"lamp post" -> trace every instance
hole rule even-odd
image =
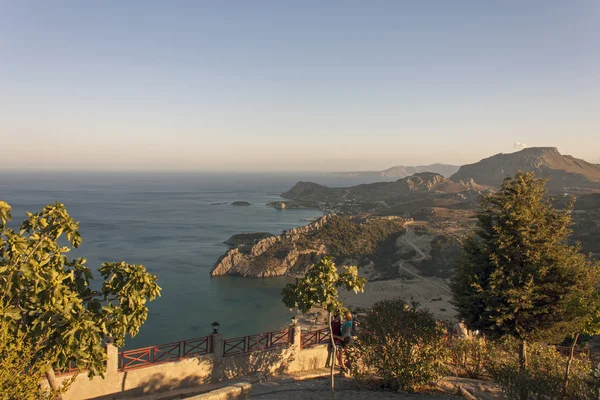
[[[213,332],[213,334],[217,334],[219,329],[220,325],[219,323],[215,321],[211,325]]]

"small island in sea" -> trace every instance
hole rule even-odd
[[[235,201],[230,204],[233,206],[251,206],[252,204],[246,201]]]

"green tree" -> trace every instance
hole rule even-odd
[[[574,304],[584,299],[591,301],[596,298],[600,268],[589,257],[581,253],[579,245],[569,245],[572,204],[563,210],[554,209],[544,187],[545,180],[535,178],[534,174],[518,172],[514,178],[507,178],[498,192],[483,197],[477,216],[478,222],[474,235],[465,242],[462,256],[452,280],[453,302],[459,314],[471,329],[479,329],[491,338],[510,336],[520,341],[520,364],[522,372],[527,371],[527,341],[556,341],[581,330],[588,320],[584,312],[574,312]]]
[[[36,353],[40,360],[47,360],[46,375],[52,389],[57,389],[53,370],[65,371],[70,365],[87,370],[89,377],[103,374],[106,354],[103,348],[104,341],[111,341],[118,347],[124,346],[125,335],[135,336],[147,318],[148,310],[145,303],[161,295],[156,276],[148,273],[142,265],[133,265],[122,262],[102,264],[99,270],[103,282],[95,282],[84,258],[68,259],[67,254],[72,247],[77,248],[81,243],[78,223],[73,220],[62,204],[47,205],[40,213],[28,213],[18,232],[7,226],[11,218],[11,208],[6,202],[0,201],[0,285],[3,289],[0,295],[0,322],[14,341],[37,344]]]
[[[339,289],[343,289],[357,293],[363,291],[366,279],[358,276],[358,270],[356,266],[345,266],[343,272],[339,273],[334,263],[329,257],[325,257],[318,263],[310,267],[304,277],[296,279],[295,284],[287,284],[282,291],[282,302],[290,309],[296,308],[302,313],[306,313],[316,306],[322,307],[328,314],[328,324],[334,361],[336,348],[331,327],[331,320],[332,314],[341,314],[346,310],[339,298]],[[334,362],[332,362],[330,370],[332,393],[334,389]]]

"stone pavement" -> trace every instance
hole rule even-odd
[[[251,395],[252,399],[263,400],[273,400],[277,399],[288,400],[309,400],[332,399],[330,389],[330,380],[328,376],[324,377],[322,372],[321,377],[317,377],[310,379],[302,379],[302,377],[296,377],[274,378],[253,384]],[[335,399],[352,400],[366,399],[383,400],[441,400],[458,399],[461,397],[442,394],[434,394],[430,395],[418,394],[409,394],[386,391],[359,390],[353,380],[345,378],[340,375],[336,375],[335,383],[336,387]]]

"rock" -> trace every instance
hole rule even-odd
[[[280,201],[277,201],[273,202],[267,203],[267,206],[282,210],[286,208],[286,203]]]
[[[212,276],[227,275],[234,275],[248,277],[266,277],[292,275],[296,273],[304,273],[303,269],[313,263],[326,253],[325,246],[300,251],[296,248],[294,242],[301,236],[317,231],[325,225],[330,217],[326,215],[311,224],[302,227],[291,229],[278,236],[270,236],[259,240],[248,249],[242,247],[244,244],[229,250],[217,261],[210,272]],[[279,244],[275,249],[275,253],[267,257],[260,257],[266,252],[272,249],[275,244]]]
[[[236,206],[248,206],[252,205],[251,203],[244,201],[235,201],[231,203],[231,205]]]

